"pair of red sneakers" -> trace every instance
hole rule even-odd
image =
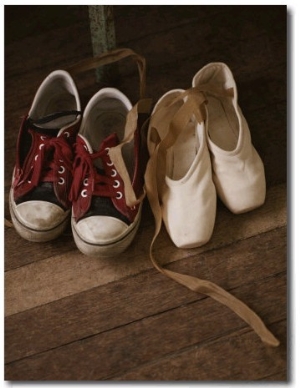
[[[125,250],[135,236],[141,217],[141,204],[144,196],[143,179],[147,158],[143,125],[145,114],[150,108],[149,100],[140,100],[134,108],[128,98],[120,91],[114,88],[103,88],[91,98],[82,115],[79,95],[71,74],[130,56],[136,60],[140,71],[141,93],[144,94],[144,59],[128,49],[119,49],[88,61],[84,61],[67,71],[59,70],[52,72],[39,87],[28,114],[23,120],[18,138],[16,164],[14,169],[9,201],[12,221],[19,234],[27,240],[41,242],[52,240],[62,234],[71,219],[73,235],[77,246],[84,254],[96,256],[115,255]]]

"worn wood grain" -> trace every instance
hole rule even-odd
[[[77,250],[67,252],[6,272],[5,277],[5,315],[11,315],[88,289],[96,286],[106,284],[136,273],[151,267],[151,263],[148,259],[148,250],[154,227],[145,228],[141,227],[131,247],[119,257],[109,259],[98,259],[86,257]],[[218,248],[239,240],[248,238],[286,224],[285,186],[279,186],[270,190],[266,204],[252,213],[235,216],[225,209],[218,213],[214,235],[209,243],[202,247],[194,249],[176,249],[171,242],[165,231],[161,235],[157,244],[156,254],[162,264],[174,261],[212,249]],[[27,255],[23,250],[22,255]],[[80,273],[80,281],[77,280]],[[10,256],[6,256],[8,261]]]
[[[151,9],[151,18],[143,6],[137,6],[132,9],[125,6],[118,6],[114,8],[114,13],[119,40],[134,40],[134,39],[163,31],[167,28],[179,28],[185,24],[189,24],[198,20],[202,24],[215,24],[213,22],[228,35],[230,30],[236,31],[240,39],[250,38],[255,38],[260,30],[268,30],[268,26],[273,23],[281,24],[286,10],[286,7],[257,7],[253,6],[249,7],[229,6],[172,6],[148,7],[148,13]],[[136,29],[127,28],[125,31],[121,29],[122,24],[121,22],[125,17],[129,25],[134,23]],[[224,28],[224,26],[230,26],[230,28]]]
[[[264,376],[263,378],[257,379],[259,380],[277,382],[282,381],[286,381],[287,383],[291,381],[291,377],[290,370],[286,370],[286,368],[282,368],[284,369],[280,372]]]
[[[211,343],[207,343],[193,346],[176,354],[172,354],[162,359],[133,370],[118,377],[112,377],[116,380],[133,381],[147,380],[158,381],[198,380],[203,381],[244,381],[267,380],[280,381],[286,381],[286,341],[282,342],[281,349],[273,349],[259,346],[258,340],[251,335],[251,333],[240,330],[233,334],[217,340]],[[277,332],[279,336],[285,336],[286,326],[286,321],[281,321],[271,325],[271,329]]]
[[[6,241],[4,253],[6,258],[10,258],[5,270],[8,271],[15,268],[21,267],[34,262],[66,253],[77,249],[72,237],[72,233],[70,228],[68,228],[65,234],[56,240],[45,244],[39,244],[38,247],[33,243],[23,239],[18,235],[13,227],[9,228],[5,228],[5,237]]]
[[[145,317],[161,313],[195,301],[204,297],[182,287],[153,270],[150,270],[106,285],[93,288],[89,290],[6,318],[5,322],[6,330],[5,351],[6,363],[25,357],[112,329],[116,327],[125,325]],[[203,254],[181,260],[167,267],[180,272],[188,272],[216,282],[227,289],[234,289],[245,284],[254,284],[265,277],[275,276],[286,271],[286,232],[284,227],[232,244],[225,248],[210,251]],[[252,295],[247,296],[251,299]]]
[[[30,37],[34,38],[38,29],[40,34],[50,30],[55,30],[60,28],[63,26],[68,26],[73,25],[77,22],[87,20],[88,12],[86,6],[63,6],[55,5],[47,6],[43,5],[35,6],[21,6],[17,7],[8,5],[4,7],[5,19],[7,21],[4,26],[5,30],[5,40],[6,44],[22,40],[26,37]]]
[[[92,335],[61,347],[34,355],[6,365],[6,379],[13,380],[87,380],[110,379],[130,369],[172,353],[176,353],[187,347],[212,341],[219,337],[225,336],[223,346],[222,357],[230,359],[229,355],[234,349],[228,340],[228,334],[233,333],[240,338],[239,330],[244,327],[245,333],[249,331],[238,317],[225,307],[218,304],[209,298],[205,298],[179,307],[102,333],[98,335]],[[246,302],[251,294],[251,305],[263,318],[283,343],[283,348],[285,341],[285,330],[279,330],[271,324],[286,319],[285,307],[286,301],[286,278],[284,274],[280,275],[236,288],[234,294]],[[256,339],[256,335],[251,331],[247,340],[243,342],[242,337],[238,340],[239,348],[244,347],[244,357],[234,357],[233,365],[239,361],[241,366],[245,363],[248,352],[252,352],[251,342],[258,353],[267,347]],[[277,349],[267,348],[274,364],[277,355],[282,358],[282,352]],[[220,322],[213,326],[211,322]],[[229,349],[224,344],[229,342]],[[182,378],[186,377],[181,373]]]

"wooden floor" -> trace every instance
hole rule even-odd
[[[189,88],[193,76],[203,65],[213,61],[226,62],[234,73],[239,92],[239,101],[251,129],[253,142],[264,161],[268,188],[266,204],[251,213],[235,216],[219,202],[215,228],[210,243],[196,249],[176,249],[163,229],[156,246],[156,254],[165,267],[214,281],[244,301],[259,314],[282,344],[277,348],[270,348],[262,344],[254,332],[239,318],[226,308],[211,299],[192,292],[164,277],[153,268],[148,257],[148,250],[154,228],[152,215],[146,201],[140,230],[131,247],[123,254],[110,260],[87,258],[77,250],[69,229],[61,238],[46,244],[30,243],[20,238],[12,227],[5,230],[5,380],[105,380],[286,381],[290,375],[287,360],[287,249],[286,180],[287,174],[286,69],[286,6],[116,6],[114,10],[118,46],[132,48],[146,57],[148,65],[148,93],[155,101],[170,88]],[[92,52],[86,6],[5,6],[5,216],[9,218],[8,195],[15,158],[15,146],[21,116],[27,113],[37,88],[48,73],[90,56]],[[136,70],[127,60],[120,67],[120,78],[117,85],[135,102],[138,88]],[[96,85],[93,71],[76,78],[84,106],[101,85]]]

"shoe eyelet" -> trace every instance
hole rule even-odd
[[[70,133],[66,131],[65,133],[64,131],[64,135],[68,138],[70,137]]]
[[[115,182],[113,185],[114,188],[116,188],[120,187],[120,181],[118,180],[113,181]]]
[[[43,147],[46,145],[43,143],[42,142],[39,146],[40,151],[42,148]]]
[[[46,140],[46,136],[40,136],[40,138],[42,141]]]
[[[38,157],[38,153],[37,156],[36,154],[34,160],[37,161]]]
[[[123,195],[122,193],[118,191],[116,194],[116,199],[120,199],[124,196]]]
[[[110,148],[108,147],[106,147],[105,150],[107,153],[108,155]]]
[[[59,174],[63,174],[65,172],[65,168],[62,166],[61,165],[58,171]]]
[[[87,197],[87,190],[85,189],[81,191],[81,196],[83,197]]]
[[[83,185],[86,186],[88,186],[88,178],[85,178],[83,181]]]
[[[59,186],[60,185],[63,185],[65,183],[65,179],[61,177],[60,177],[58,181]]]
[[[110,167],[113,166],[113,162],[108,162],[106,163],[108,167],[109,165]]]
[[[111,176],[114,177],[117,175],[117,171],[114,169],[112,169]]]
[[[31,184],[31,180],[28,180],[27,183]]]
[[[136,209],[136,208],[135,204],[134,206],[129,209],[134,210]]]

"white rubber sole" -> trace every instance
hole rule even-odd
[[[65,230],[68,225],[70,217],[70,211],[66,212],[66,217],[61,223],[50,229],[44,230],[38,230],[26,227],[18,218],[14,210],[13,200],[10,193],[9,200],[9,206],[12,222],[14,227],[19,235],[23,238],[29,241],[41,243],[42,242],[47,242],[55,239],[59,237]]]
[[[125,233],[120,236],[118,240],[115,240],[110,243],[102,244],[95,244],[88,242],[84,241],[79,235],[76,230],[76,223],[74,218],[72,216],[71,223],[74,240],[78,249],[87,256],[99,258],[104,257],[113,257],[118,255],[125,251],[129,246],[132,242],[138,230],[141,219],[142,204],[141,203],[138,213],[134,222],[130,225]]]

